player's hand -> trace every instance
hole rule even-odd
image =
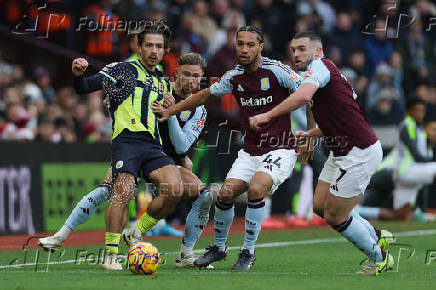
[[[183,169],[184,168],[189,169],[187,170],[192,171],[193,165],[192,161],[188,156],[184,156],[186,157],[180,159]]]
[[[175,99],[172,95],[171,93],[167,93],[164,98],[163,108],[167,108],[175,104]]]
[[[169,117],[169,111],[168,109],[163,107],[162,105],[157,102],[154,102],[151,107],[153,112],[158,115],[161,116],[157,118],[158,122],[162,122],[166,121]]]
[[[77,58],[73,60],[72,65],[72,71],[73,75],[77,77],[82,75],[85,71],[87,68],[89,64],[86,59],[82,58]]]
[[[271,119],[271,118],[268,112],[266,113],[259,114],[249,118],[250,127],[255,130],[261,129],[260,128],[260,126],[264,124],[269,122]]]
[[[297,154],[299,159],[302,164],[306,164],[308,161],[313,159],[314,150],[315,144],[316,139],[307,132],[299,131],[295,132],[295,136],[297,143],[298,150]]]

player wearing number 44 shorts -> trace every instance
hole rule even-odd
[[[234,217],[234,202],[237,196],[248,191],[248,206],[245,216],[245,230],[244,243],[237,262],[233,266],[233,270],[249,270],[255,261],[255,244],[259,235],[264,215],[264,198],[267,193],[272,194],[284,180],[290,176],[297,158],[293,136],[291,130],[289,114],[277,118],[259,131],[250,130],[248,121],[250,117],[269,110],[280,103],[289,95],[290,91],[295,91],[301,83],[302,78],[283,63],[260,56],[263,48],[263,34],[258,28],[251,26],[246,26],[239,29],[236,36],[236,51],[239,65],[225,74],[220,81],[214,84],[209,88],[201,91],[193,96],[166,109],[159,105],[154,105],[154,111],[161,115],[159,122],[187,108],[200,105],[212,96],[221,97],[229,93],[233,93],[238,102],[241,113],[241,127],[245,134],[244,141],[244,148],[238,152],[238,156],[227,175],[216,202],[214,220],[215,244],[207,248],[207,252],[193,263],[200,267],[207,267],[210,263],[224,259],[227,255],[227,241],[228,233]]]
[[[377,229],[359,215],[354,209],[363,195],[372,175],[380,164],[382,159],[382,148],[356,100],[357,97],[350,85],[339,69],[328,59],[323,56],[321,38],[313,32],[303,32],[294,36],[291,47],[296,65],[306,69],[305,79],[299,89],[280,104],[269,111],[250,118],[250,126],[254,129],[261,129],[263,125],[268,124],[305,104],[309,103],[315,120],[319,127],[300,134],[309,138],[325,136],[326,143],[330,148],[330,155],[320,175],[314,198],[314,212],[325,219],[329,225],[351,242],[369,257],[357,275],[377,275],[393,266],[393,258],[386,249],[393,240],[392,234],[387,231]],[[309,150],[306,154],[312,154]]]

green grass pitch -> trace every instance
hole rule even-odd
[[[397,242],[403,244],[391,248],[397,262],[402,247],[398,271],[384,272],[380,277],[358,277],[353,274],[360,268],[359,263],[364,257],[362,253],[340,237],[341,236],[329,228],[288,231],[262,231],[258,243],[261,247],[256,248],[257,261],[249,272],[235,272],[230,270],[237,258],[238,248],[242,243],[243,235],[230,235],[229,242],[230,251],[226,260],[214,264],[215,268],[206,270],[190,269],[176,269],[174,263],[180,244],[178,239],[152,241],[165,254],[166,264],[162,265],[153,276],[139,276],[131,274],[128,270],[118,271],[105,271],[100,266],[82,262],[79,266],[67,260],[74,260],[78,249],[91,253],[98,253],[98,247],[65,248],[65,254],[62,258],[63,264],[50,265],[45,273],[46,265],[39,265],[36,273],[34,265],[17,268],[5,268],[14,258],[18,258],[17,263],[23,263],[23,252],[0,252],[0,289],[160,289],[241,289],[245,290],[262,289],[425,289],[433,289],[436,281],[436,229],[436,223],[392,222],[377,224],[382,228],[386,228],[398,233]],[[202,249],[212,242],[212,237],[201,238],[196,248]],[[29,249],[27,263],[32,263],[36,253],[35,249]],[[47,252],[40,252],[40,262],[47,258]],[[415,250],[413,256],[409,257],[411,249],[408,244]],[[126,252],[127,248],[123,247],[122,252]]]

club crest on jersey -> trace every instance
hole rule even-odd
[[[187,110],[186,111],[182,111],[180,114],[180,119],[185,122],[188,120],[191,114],[191,111]]]
[[[198,120],[197,123],[197,128],[200,129],[204,128],[204,120],[202,119],[203,120]]]
[[[262,78],[260,81],[261,85],[261,90],[264,90],[265,91],[269,89],[270,87],[269,79],[267,76],[266,78]]]

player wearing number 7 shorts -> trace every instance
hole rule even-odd
[[[357,274],[362,275],[377,275],[393,266],[393,259],[387,250],[387,246],[393,239],[392,234],[384,230],[380,231],[375,228],[358,214],[354,209],[363,195],[372,175],[380,164],[382,159],[382,149],[380,143],[364,115],[356,99],[357,95],[339,69],[328,59],[323,57],[321,38],[313,32],[303,32],[294,36],[291,42],[291,47],[296,65],[307,66],[305,79],[299,89],[280,104],[269,111],[250,118],[250,126],[254,129],[262,128],[261,124],[267,124],[307,103],[310,103],[313,116],[319,128],[312,129],[302,134],[310,138],[324,136],[326,145],[330,148],[330,155],[320,175],[314,198],[314,212],[325,219],[329,225],[351,242],[368,256],[368,261]]]
[[[248,195],[248,206],[245,216],[245,230],[244,243],[237,262],[233,267],[234,270],[249,270],[255,261],[255,244],[259,235],[264,215],[264,197],[267,193],[272,194],[282,182],[288,178],[294,167],[297,157],[295,150],[294,137],[291,130],[289,114],[276,119],[265,127],[261,132],[250,130],[248,121],[250,116],[267,111],[277,105],[289,95],[290,91],[295,91],[303,80],[289,67],[279,62],[260,56],[263,48],[263,33],[254,26],[246,26],[239,29],[236,36],[236,51],[239,65],[225,74],[220,81],[194,95],[189,98],[166,109],[159,105],[154,105],[154,112],[161,115],[159,122],[187,108],[204,103],[209,97],[221,97],[230,93],[234,94],[238,102],[241,113],[241,127],[244,134],[244,148],[238,152],[238,156],[227,175],[216,202],[214,219],[215,241],[214,245],[207,248],[207,252],[193,263],[200,267],[207,267],[210,263],[224,259],[227,255],[227,241],[228,233],[234,217],[234,208],[233,203],[238,196],[247,191]]]

